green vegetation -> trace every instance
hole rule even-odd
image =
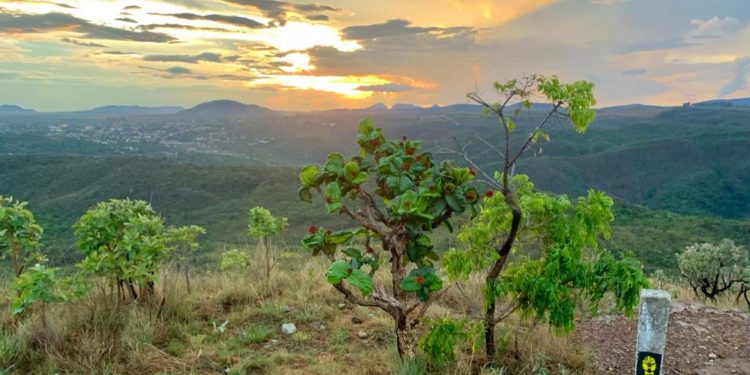
[[[284,217],[274,217],[269,210],[262,207],[255,207],[249,210],[249,218],[248,231],[249,235],[257,239],[262,247],[265,260],[266,280],[270,282],[272,267],[273,269],[273,256],[271,252],[271,248],[269,242],[269,238],[280,234],[288,225],[288,219]]]
[[[334,232],[312,225],[301,243],[315,255],[325,255],[332,262],[326,274],[327,280],[352,303],[362,306],[376,307],[388,313],[395,323],[395,333],[399,355],[406,360],[415,360],[415,339],[411,331],[426,312],[428,306],[440,297],[443,283],[437,272],[441,255],[435,251],[429,233],[443,224],[452,230],[451,217],[469,210],[475,214],[479,195],[471,183],[474,174],[469,168],[457,168],[447,161],[436,164],[430,153],[420,151],[420,142],[404,138],[400,141],[387,141],[381,129],[375,127],[370,119],[360,122],[357,141],[361,152],[356,156],[347,160],[339,153],[330,154],[322,168],[315,165],[306,166],[300,174],[301,185],[298,195],[304,201],[311,201],[314,190],[325,199],[327,212],[341,214],[351,219],[356,225],[354,229]],[[386,253],[391,286],[390,293],[383,287],[374,290],[373,278],[380,267],[381,252]],[[359,290],[364,298],[357,297],[347,286],[351,286]],[[374,238],[380,242],[378,250],[370,241]],[[367,189],[368,182],[375,186],[374,194]],[[351,241],[361,239],[360,245]],[[418,301],[412,301],[415,292]],[[346,247],[339,253],[339,246]]]
[[[0,195],[0,256],[4,257],[9,257],[13,274],[16,277],[20,276],[27,262],[32,261],[36,254],[34,251],[39,247],[39,243],[43,230],[41,226],[37,224],[31,211],[25,208],[28,203],[15,200],[11,197],[7,197]]]
[[[750,308],[747,292],[750,286],[750,262],[747,251],[743,248],[736,246],[733,241],[726,239],[718,244],[705,243],[689,245],[685,251],[677,256],[679,268],[682,277],[686,279],[696,296],[710,299],[714,302],[719,295],[728,292],[738,293],[737,300],[743,295]]]

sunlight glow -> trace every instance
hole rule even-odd
[[[390,83],[390,81],[374,76],[320,76],[298,75],[271,75],[256,80],[248,84],[252,87],[273,86],[281,86],[291,89],[310,90],[314,90],[339,94],[350,99],[364,99],[372,96],[372,92],[368,91],[360,91],[357,87],[371,85],[378,85]]]

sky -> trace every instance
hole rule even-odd
[[[712,98],[750,97],[750,0],[337,0],[316,2],[285,0],[49,0],[0,1],[0,104],[13,104],[44,111],[80,110],[105,105],[191,106],[208,100],[231,99],[276,109],[302,111],[338,108],[361,108],[377,103],[410,103],[420,105],[467,103],[466,93],[477,91],[491,98],[491,83],[531,74],[558,75],[562,81],[586,80],[594,82],[599,107],[633,103],[678,105]]]

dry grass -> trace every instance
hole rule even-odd
[[[573,350],[568,338],[555,336],[542,326],[522,326],[513,321],[498,328],[502,351],[498,369],[481,369],[476,366],[482,356],[480,347],[474,352],[468,343],[461,350],[456,365],[445,368],[432,368],[422,359],[415,363],[401,364],[396,353],[391,318],[381,311],[347,304],[338,293],[323,281],[326,265],[322,259],[312,259],[305,254],[281,253],[270,283],[266,283],[262,270],[251,267],[245,272],[224,273],[208,272],[192,275],[192,294],[187,293],[183,277],[166,266],[157,285],[157,297],[150,303],[115,305],[106,287],[92,289],[87,297],[74,303],[58,305],[48,309],[47,326],[43,327],[37,313],[19,319],[11,319],[4,313],[0,323],[0,374],[50,374],[55,373],[90,374],[341,374],[423,373],[470,374],[481,372],[485,374],[589,374],[586,355]],[[430,308],[429,316],[477,316],[481,310],[480,277],[458,286],[454,285],[441,301]],[[281,333],[281,323],[295,323],[299,331],[290,337]],[[367,339],[358,338],[359,330],[367,332]],[[361,324],[352,323],[353,316],[363,320]],[[375,282],[388,284],[387,279],[379,278]]]

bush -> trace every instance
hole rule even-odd
[[[750,283],[750,265],[747,253],[743,247],[737,246],[730,239],[725,239],[718,244],[705,243],[689,245],[683,253],[677,254],[678,266],[682,276],[688,281],[696,296],[716,300],[717,296],[735,287],[740,287],[746,283]]]

